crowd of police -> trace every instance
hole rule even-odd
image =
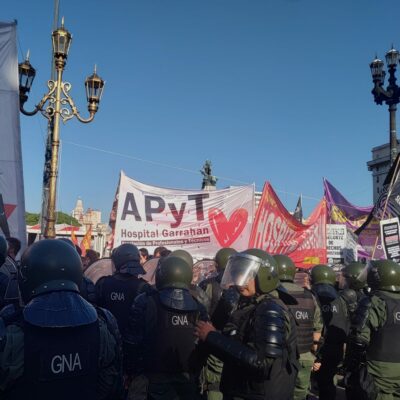
[[[187,251],[176,250],[159,258],[155,276],[155,285],[151,285],[141,277],[145,274],[136,245],[124,244],[114,249],[111,256],[116,273],[101,278],[94,284],[83,276],[81,258],[71,241],[65,240],[41,240],[26,248],[18,265],[10,255],[7,241],[0,237],[0,399],[32,400],[147,399],[271,400],[336,399],[339,386],[348,399],[400,399],[400,266],[392,261],[371,261],[366,265],[354,262],[344,266],[338,275],[327,265],[316,265],[309,271],[299,271],[289,257],[282,255],[272,256],[259,249],[248,249],[242,253],[225,247],[215,254],[216,273],[196,286],[192,284],[193,259]]]

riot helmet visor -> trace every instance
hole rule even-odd
[[[255,278],[260,267],[264,262],[261,258],[251,255],[242,253],[238,253],[234,255],[229,257],[221,282],[221,288],[226,289],[233,286],[243,287],[247,285],[250,280]]]

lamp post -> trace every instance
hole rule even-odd
[[[400,53],[392,47],[393,48],[386,53],[386,62],[389,74],[388,83],[386,89],[383,87],[386,73],[384,69],[384,62],[376,57],[371,63],[370,66],[374,87],[372,93],[376,104],[381,105],[384,101],[388,106],[390,117],[390,165],[392,165],[396,158],[397,154],[396,114],[397,105],[400,101],[400,88],[396,83],[396,78],[395,76],[397,65],[400,59]]]
[[[75,117],[82,123],[88,123],[92,121],[97,111],[101,99],[104,86],[104,81],[97,75],[95,66],[94,73],[85,80],[86,93],[88,105],[89,116],[87,119],[82,118],[73,100],[70,96],[71,84],[63,81],[63,75],[69,50],[72,40],[72,36],[64,26],[64,19],[62,19],[61,27],[52,32],[52,42],[54,63],[56,72],[56,80],[49,80],[47,84],[48,91],[36,106],[33,111],[26,111],[23,106],[27,100],[36,72],[30,63],[28,54],[24,62],[19,64],[19,77],[20,111],[27,116],[32,116],[40,111],[44,117],[53,122],[53,129],[51,141],[51,159],[49,179],[49,194],[47,215],[44,236],[47,238],[54,238],[56,235],[55,229],[56,211],[56,189],[58,170],[58,154],[60,138],[60,118],[64,123]]]

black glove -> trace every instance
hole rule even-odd
[[[239,302],[240,294],[235,286],[231,288],[224,290],[214,312],[212,318],[212,322],[216,329],[221,330],[225,325],[229,319],[230,315],[236,310]]]

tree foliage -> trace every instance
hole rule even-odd
[[[56,215],[56,223],[59,224],[66,224],[76,226],[81,226],[77,219],[63,212],[57,212]],[[39,223],[40,218],[40,214],[38,213],[34,213],[26,212],[25,215],[26,224],[29,225],[35,225]]]

